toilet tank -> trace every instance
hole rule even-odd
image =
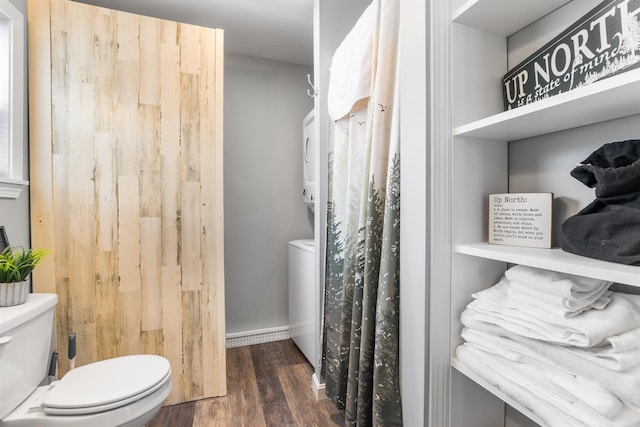
[[[0,307],[0,420],[6,416],[35,390],[47,373],[53,324],[53,313],[54,307],[57,302],[57,294],[30,294],[26,303],[20,305],[8,307]]]

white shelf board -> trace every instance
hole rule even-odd
[[[457,127],[453,129],[453,135],[489,140],[510,141],[541,135],[628,116],[640,113],[640,68],[639,68],[554,96]]]
[[[506,37],[523,28],[565,4],[570,0],[468,0],[453,13],[452,21]]]
[[[463,363],[456,358],[454,356],[451,361],[451,366],[459,372],[485,389],[513,408],[517,410],[530,419],[540,425],[544,425],[544,423],[537,415],[527,408],[507,395],[498,388],[494,386],[476,374]]]
[[[640,287],[640,266],[631,266],[603,261],[576,255],[564,251],[559,248],[545,249],[498,245],[482,242],[478,243],[455,244],[453,250],[457,253],[516,264],[520,264],[550,270],[587,277]]]

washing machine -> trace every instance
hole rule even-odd
[[[314,267],[315,242],[311,239],[289,241],[288,255],[289,259],[288,275],[289,287],[289,319],[290,335],[292,339],[309,361],[315,366],[316,345],[314,339],[314,331],[316,326],[315,317],[315,303],[317,294],[315,290]]]

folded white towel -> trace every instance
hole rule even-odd
[[[610,286],[612,282],[589,278],[562,273],[521,265],[516,265],[505,272],[505,275],[510,281],[535,288],[539,291],[551,295],[555,295],[564,298],[575,299],[579,300],[590,294],[593,290],[606,286]]]
[[[593,410],[593,408],[573,398],[571,394],[544,375],[540,375],[537,369],[532,369],[529,364],[511,361],[498,355],[486,352],[473,344],[464,344],[456,350],[456,355],[461,362],[475,364],[479,362],[484,364],[484,368],[502,377],[502,380],[496,381],[499,388],[509,394],[507,390],[514,388],[520,389],[519,398],[523,398],[522,390],[533,394],[552,408],[572,421],[574,420],[583,426],[602,427],[637,427],[640,423],[640,415],[618,401],[618,411],[615,416],[608,418]],[[528,399],[518,400],[523,406],[532,408],[537,415],[543,418],[543,414],[534,409],[529,395]],[[568,425],[557,423],[569,421],[562,419],[549,424],[553,426],[563,426]],[[482,377],[487,374],[483,371],[475,373]]]
[[[583,301],[593,301],[606,290],[611,286],[611,282],[602,282],[597,286],[590,290],[583,292],[569,292],[569,295],[559,295],[542,290],[537,287],[530,284],[524,284],[511,279],[505,274],[505,277],[511,282],[514,289],[532,296],[538,299],[546,302],[550,304],[561,305],[567,308],[579,308],[580,305],[584,304]],[[557,283],[567,283],[566,281]]]
[[[569,318],[550,314],[540,309],[533,304],[527,305],[520,303],[515,303],[509,299],[506,293],[506,285],[502,283],[472,295],[477,299],[467,305],[469,309],[478,313],[482,321],[500,326],[507,330],[526,337],[567,345],[571,345],[579,347],[592,347],[602,344],[605,339],[640,327],[640,296],[615,292],[610,295],[611,301],[604,310],[589,310],[577,316]]]
[[[640,327],[623,333],[619,335],[613,336],[606,339],[601,346],[594,348],[594,351],[611,352],[622,352],[640,348]]]
[[[581,348],[569,347],[570,350],[576,355],[608,369],[616,371],[623,371],[640,365],[640,348],[633,349],[619,352],[597,351],[597,348]]]
[[[584,422],[578,420],[551,404],[546,400],[541,397],[543,391],[532,387],[523,387],[521,383],[509,376],[501,369],[496,369],[495,364],[487,364],[483,358],[477,357],[477,353],[469,344],[463,344],[456,349],[456,358],[470,370],[493,386],[499,389],[511,398],[536,414],[543,423],[543,426],[550,427],[560,426],[567,427],[584,427]]]
[[[553,296],[548,296],[542,293],[535,291],[530,291],[530,287],[510,282],[505,278],[501,279],[508,283],[507,296],[515,302],[521,302],[525,304],[533,304],[539,309],[552,314],[565,317],[573,317],[589,309],[604,309],[611,301],[610,297],[611,291],[606,287],[600,289],[590,297],[582,300],[571,300]]]
[[[493,324],[484,322],[473,310],[466,310],[461,317],[462,323],[469,328],[495,336],[508,338],[517,343],[522,345],[517,347],[530,358],[539,360],[543,358],[563,369],[574,374],[587,378],[597,383],[614,394],[623,401],[640,407],[640,365],[621,372],[610,370],[574,354],[569,347],[555,345],[545,342],[527,338],[511,332]],[[514,347],[510,347],[510,351],[514,351]]]
[[[587,348],[581,348],[570,346],[565,348],[576,355],[608,369],[616,371],[623,371],[640,365],[640,329],[635,329],[619,335],[607,338],[603,342],[600,346]]]
[[[599,286],[588,292],[581,293],[570,297],[563,297],[556,295],[543,292],[532,286],[519,283],[510,280],[505,275],[504,280],[509,281],[511,290],[515,293],[522,294],[541,302],[558,308],[565,311],[569,314],[575,313],[576,314],[590,308],[600,309],[604,308],[609,301],[600,299],[609,292],[610,283],[604,282]]]
[[[545,388],[557,395],[559,399],[570,401],[579,401],[585,406],[594,410],[600,415],[611,419],[622,409],[622,403],[615,395],[598,384],[585,378],[579,377],[563,369],[558,368],[557,365],[545,358],[530,354],[527,348],[507,338],[488,334],[475,329],[465,328],[461,334],[466,342],[498,357],[517,362],[527,367],[527,371],[533,376],[533,381],[541,383],[545,381],[553,385]],[[637,420],[640,421],[640,414]]]

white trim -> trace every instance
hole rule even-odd
[[[25,172],[23,167],[24,151],[24,109],[25,103],[24,96],[25,68],[24,59],[27,53],[25,47],[25,19],[21,12],[17,9],[7,0],[0,0],[0,12],[11,21],[11,41],[10,54],[11,58],[9,108],[9,178],[20,180],[25,179]]]
[[[325,383],[321,383],[316,372],[312,376],[312,382],[311,386],[317,401],[327,400],[328,398],[326,394],[326,387]]]
[[[430,85],[430,120],[431,124],[430,143],[430,209],[431,215],[429,227],[430,243],[429,313],[428,386],[429,407],[427,424],[431,427],[451,427],[450,406],[450,360],[451,296],[450,292],[451,280],[451,199],[452,177],[451,173],[452,157],[452,98],[451,63],[452,29],[449,0],[435,0],[430,2],[430,56],[429,63]]]
[[[270,342],[285,340],[290,338],[290,326],[284,326],[282,327],[278,327],[232,333],[226,334],[226,348],[232,348],[251,345],[262,344]]]
[[[402,0],[400,6],[402,24],[400,30],[400,96],[401,102],[400,177],[400,274],[401,280],[400,303],[400,340],[399,361],[403,424],[409,426],[425,426],[428,410],[426,403],[428,399],[426,383],[429,379],[427,368],[429,274],[428,227],[430,192],[428,177],[430,172],[429,156],[430,136],[429,106],[428,29],[429,2],[422,0]]]
[[[5,178],[0,178],[0,199],[17,199],[20,195],[22,191],[25,187],[29,186],[29,181],[9,179]]]

